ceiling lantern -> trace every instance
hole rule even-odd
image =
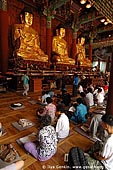
[[[86,1],[88,0],[80,0],[80,2],[82,5],[86,4],[86,8],[91,8],[92,4],[93,3]]]
[[[105,18],[103,18],[100,20],[103,24],[105,22]]]
[[[89,4],[86,4],[86,8],[91,8],[92,4],[91,3],[87,3]]]
[[[105,20],[104,25],[107,25],[109,23],[106,21]]]
[[[82,4],[85,4],[87,0],[80,0],[81,5]]]

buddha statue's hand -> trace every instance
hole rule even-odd
[[[32,47],[34,52],[37,52],[37,54],[41,55],[43,52],[37,44],[33,44],[35,45]]]
[[[42,54],[42,50],[40,49],[38,49],[38,53],[41,55]]]
[[[18,39],[21,35],[20,33],[20,29],[18,27],[16,30],[15,28],[14,39],[14,40]]]

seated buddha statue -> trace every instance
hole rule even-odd
[[[78,39],[78,44],[76,46],[76,51],[77,61],[80,65],[81,66],[90,66],[91,68],[92,64],[91,62],[87,57],[86,59],[85,45],[84,47],[85,42],[85,38],[83,37],[80,38],[82,39]]]
[[[62,64],[70,64],[74,65],[75,64],[75,60],[71,58],[69,58],[68,53],[67,47],[67,43],[64,38],[65,34],[65,28],[60,28],[59,33],[57,28],[57,35],[53,37],[52,44],[52,49],[53,57],[55,61],[56,62]]]
[[[38,34],[32,27],[33,20],[33,16],[32,12],[28,9],[25,8],[22,12],[20,16],[21,16],[21,24],[15,24],[13,28],[13,36],[14,54],[15,56],[19,56],[23,58],[25,60],[30,60],[46,62],[48,61],[48,57],[43,51],[40,47],[40,43]]]

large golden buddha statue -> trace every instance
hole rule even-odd
[[[92,66],[92,65],[91,61],[87,58],[86,59],[85,45],[84,47],[85,42],[85,38],[83,37],[80,38],[82,39],[78,39],[78,44],[76,46],[76,51],[77,61],[80,65],[81,66]]]
[[[25,60],[34,60],[38,61],[47,62],[48,60],[48,56],[45,54],[44,53],[42,49],[41,51],[39,37],[37,32],[31,27],[33,22],[33,15],[31,11],[27,9],[24,9],[21,14],[21,24],[15,24],[13,30],[13,44],[15,49],[14,50],[14,55],[19,56],[20,56]]]
[[[57,28],[57,35],[53,37],[52,44],[52,52],[54,56],[53,56],[55,61],[58,63],[63,64],[73,64],[73,65],[75,64],[75,60],[71,58],[69,58],[68,53],[67,47],[67,43],[64,38],[65,34],[65,28],[60,28],[59,33]]]

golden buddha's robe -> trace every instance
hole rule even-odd
[[[87,57],[86,59],[85,47],[83,45],[79,44],[76,45],[77,57],[77,61],[79,62],[80,66],[90,66],[91,68],[92,64],[91,62]]]
[[[75,60],[71,58],[68,57],[67,44],[67,43],[63,38],[58,35],[59,36],[55,36],[53,37],[52,46],[52,51],[56,56],[56,61],[57,63],[66,64],[73,64],[74,65],[75,64]]]
[[[13,34],[13,43],[15,48],[14,53],[14,55],[20,56],[25,60],[34,60],[39,61],[46,62],[48,61],[48,57],[43,51],[42,49],[41,51],[39,37],[36,31],[30,26],[31,27],[26,27],[25,24],[16,24],[14,25]]]

